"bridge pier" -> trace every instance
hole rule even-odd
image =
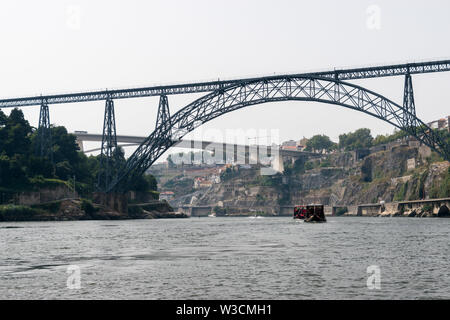
[[[51,133],[49,112],[49,108],[46,102],[42,101],[40,108],[39,124],[38,125],[36,149],[36,156],[43,158],[48,157],[51,162],[53,162],[52,141]]]
[[[416,110],[415,105],[413,88],[411,75],[408,70],[405,76],[404,93],[403,103],[403,107],[407,112],[403,113],[403,119],[405,126],[411,129],[415,127],[417,123],[416,118]]]
[[[155,128],[157,129],[161,126],[160,130],[162,131],[166,131],[166,133],[170,138],[171,134],[171,123],[169,106],[168,99],[166,95],[161,95],[159,104],[157,117],[156,124]]]
[[[97,188],[100,190],[107,190],[115,174],[114,172],[114,163],[113,158],[114,152],[117,148],[116,125],[115,120],[114,101],[108,97],[106,101],[105,108],[104,121],[102,139],[100,162],[100,168],[98,178],[98,183]]]
[[[121,213],[128,213],[128,203],[127,194],[115,193],[95,192],[93,195],[93,201],[95,204],[99,204],[111,210]]]

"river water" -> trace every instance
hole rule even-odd
[[[402,218],[330,217],[326,224],[308,224],[285,217],[273,218],[222,218],[221,217],[159,220],[0,223],[0,297],[7,299],[356,299],[423,299],[450,298],[450,219]],[[77,276],[67,267],[79,269],[81,289],[73,289],[73,278],[67,283],[68,277]],[[373,287],[374,272],[369,267],[379,269],[380,288]]]

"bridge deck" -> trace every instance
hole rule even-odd
[[[224,143],[194,140],[181,140],[173,146],[173,147],[191,149],[208,150],[216,150],[221,149],[227,151],[245,152],[257,150],[270,149],[271,152],[279,152],[283,155],[288,156],[299,156],[303,155],[308,156],[323,156],[320,154],[310,152],[280,149],[278,146],[252,145],[247,145]],[[136,136],[117,135],[117,143],[127,143],[129,144],[126,146],[139,145],[148,137]],[[86,141],[102,141],[102,134],[75,133],[71,133],[77,136],[77,140],[81,142]],[[89,150],[90,153],[101,149],[100,148],[97,149]]]
[[[318,77],[333,78],[340,80],[351,80],[380,77],[397,76],[401,75],[450,71],[450,60],[441,60],[439,61],[433,61],[412,63],[380,66],[348,69],[341,69],[325,71],[271,76],[218,81],[204,82],[162,86],[157,86],[111,90],[88,91],[53,95],[44,95],[5,99],[0,99],[0,108],[22,107],[27,106],[40,105],[43,103],[52,104],[71,103],[104,100],[109,98],[114,99],[119,99],[143,97],[192,93],[209,92],[221,89],[230,85],[265,79],[285,79],[291,77],[307,76],[308,77],[314,76]]]

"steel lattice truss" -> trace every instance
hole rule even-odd
[[[369,78],[395,76],[410,74],[428,73],[437,72],[450,71],[450,60],[435,61],[393,65],[362,68],[333,70],[320,72],[306,73],[291,75],[284,75],[244,79],[238,79],[222,81],[215,81],[162,86],[154,86],[150,87],[134,88],[71,93],[54,95],[45,95],[19,98],[5,99],[0,99],[0,108],[21,107],[26,106],[41,105],[44,100],[49,104],[73,103],[80,102],[96,101],[109,99],[122,99],[154,96],[208,92],[220,89],[231,85],[242,84],[263,79],[271,81],[288,77],[312,76],[316,77],[331,78],[342,80],[351,80]]]
[[[42,158],[47,157],[53,162],[52,141],[50,123],[49,108],[46,102],[41,103],[40,111],[39,122],[37,134],[36,155]]]
[[[100,168],[98,176],[98,184],[97,186],[99,190],[106,190],[111,183],[114,178],[113,174],[114,170],[114,161],[113,157],[114,153],[117,148],[116,127],[115,119],[114,104],[113,100],[107,98],[105,108],[103,131],[101,149],[100,164]]]
[[[409,127],[414,127],[418,125],[416,121],[417,118],[415,117],[416,113],[413,88],[411,75],[409,74],[408,73],[405,77],[404,93],[403,104],[404,109],[408,111],[404,113],[404,123]]]
[[[443,60],[441,61],[434,61],[418,63],[403,64],[384,66],[339,70],[335,70],[333,74],[338,80],[348,80],[382,77],[405,75],[410,74],[414,74],[438,72],[449,71],[450,69],[450,60]],[[319,72],[310,74],[321,77],[329,77],[331,72]]]
[[[171,123],[169,105],[167,96],[163,95],[160,98],[156,123],[155,128],[160,128],[161,131],[169,136],[171,135]]]
[[[385,121],[400,129],[405,131],[436,151],[447,159],[450,159],[450,151],[446,145],[435,132],[413,114],[409,110],[378,94],[362,87],[335,79],[299,76],[290,76],[282,78],[266,79],[243,82],[218,89],[193,102],[176,113],[170,118],[171,124],[170,129],[164,124],[160,124],[130,157],[116,179],[109,187],[108,191],[115,189],[121,190],[127,187],[129,182],[133,180],[135,176],[141,175],[168,149],[188,133],[203,124],[226,113],[248,106],[270,102],[294,100],[319,102],[338,105],[366,113]]]

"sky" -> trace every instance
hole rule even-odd
[[[112,88],[121,88],[314,71],[319,70],[443,59],[450,59],[450,40],[448,42],[450,2],[445,0],[411,1],[321,0],[317,1],[271,0],[218,0],[110,1],[43,0],[39,1],[1,0],[0,5],[0,98]],[[359,112],[332,105],[299,101],[264,104],[241,109],[208,122],[190,135],[225,140],[226,135],[245,135],[248,140],[276,131],[276,138],[281,141],[324,134],[337,141],[340,134],[364,127],[371,129],[373,135],[392,133],[394,128],[381,120]],[[425,123],[450,115],[450,73],[413,75],[417,114]],[[154,129],[159,97],[115,100],[117,134],[148,136]],[[50,105],[51,123],[66,126],[69,131],[82,130],[92,133],[102,133],[104,102]],[[358,84],[383,95],[398,103],[402,103],[404,77],[353,81]],[[168,96],[172,114],[202,95]],[[38,125],[39,107],[25,107],[23,112],[33,126]],[[86,143],[86,149],[100,144]],[[126,148],[127,156],[134,148]]]

